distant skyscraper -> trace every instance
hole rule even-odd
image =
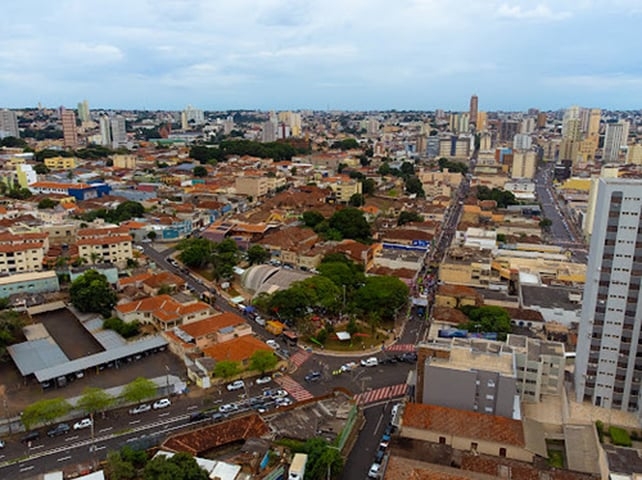
[[[109,116],[103,114],[100,118],[100,129],[101,145],[106,146],[112,146],[112,138],[110,120]]]
[[[601,117],[601,109],[591,109],[589,114],[589,118],[587,130],[587,137],[599,136],[600,125]]]
[[[604,138],[603,157],[603,162],[618,162],[620,157],[621,147],[626,146],[629,129],[629,123],[626,121],[619,121],[621,122],[607,124]]]
[[[78,144],[78,140],[76,122],[76,118],[75,113],[71,110],[67,110],[62,107],[61,110],[61,117],[63,133],[63,139],[65,147],[75,148]]]
[[[0,138],[10,137],[14,137],[19,138],[20,134],[17,120],[17,116],[15,112],[6,109],[4,110],[0,110]]]
[[[562,128],[562,137],[570,140],[577,141],[581,140],[581,129],[580,108],[577,106],[573,106],[568,108],[565,112],[563,119]]]
[[[547,122],[547,116],[545,112],[539,112],[537,116],[536,126],[539,130],[540,129],[545,127]]]
[[[487,128],[487,113],[482,111],[481,111],[477,113],[476,122],[476,130],[479,131],[485,131]]]
[[[642,179],[600,178],[597,182],[597,197],[594,203],[595,209],[578,339],[575,378],[576,397],[578,401],[589,401],[598,406],[640,413],[640,387],[642,383],[642,365],[639,360],[642,356],[642,298],[640,292],[642,277],[642,251],[639,247],[642,242]]]
[[[274,142],[276,139],[276,128],[275,124],[271,121],[265,121],[262,126],[262,142]]]
[[[515,135],[513,142],[513,148],[516,150],[529,150],[532,145],[532,139],[530,135],[520,133]]]
[[[112,144],[113,148],[118,148],[127,144],[126,123],[124,117],[120,115],[117,115],[111,118],[111,122]]]
[[[514,137],[517,133],[519,129],[520,122],[513,120],[506,120],[500,122],[499,129],[499,133],[500,141],[506,143],[510,143],[512,144]]]
[[[202,125],[205,121],[204,114],[202,110],[196,109],[189,105],[182,111],[181,116],[181,127],[183,130],[187,130],[194,126]]]
[[[87,100],[82,100],[84,101],[78,103],[77,107],[78,113],[78,118],[79,118],[81,122],[86,122],[90,120],[91,120],[89,107],[88,102]]]
[[[476,124],[478,112],[478,98],[476,94],[472,95],[470,99],[469,116],[470,122],[475,122]]]

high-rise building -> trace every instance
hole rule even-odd
[[[520,133],[521,134],[516,134],[513,140],[513,148],[516,150],[529,150],[532,145],[532,140],[531,136],[526,134]]]
[[[478,98],[476,94],[473,94],[470,99],[469,114],[469,118],[471,122],[476,122],[478,113]]]
[[[63,142],[65,147],[75,148],[78,144],[77,128],[76,123],[76,117],[75,113],[71,110],[67,110],[62,107],[61,110],[61,117],[63,133]]]
[[[501,121],[499,128],[499,138],[501,142],[508,143],[512,143],[515,136],[519,130],[520,122],[512,120]]]
[[[589,401],[598,406],[629,411],[640,411],[639,397],[642,378],[642,365],[639,360],[642,355],[642,324],[640,288],[642,281],[642,252],[639,246],[642,242],[642,179],[600,178],[597,182],[597,194],[584,292],[576,358],[575,375],[576,397],[578,401]]]
[[[536,167],[536,155],[535,151],[513,151],[513,159],[511,169],[511,178],[516,179],[530,179],[534,178]]]
[[[591,109],[589,115],[587,134],[588,137],[599,136],[600,125],[601,115],[601,109]]]
[[[204,112],[201,110],[193,108],[192,105],[188,105],[181,113],[181,127],[183,130],[187,130],[194,126],[202,125],[205,121]]]
[[[0,138],[10,137],[14,137],[19,138],[20,134],[17,120],[17,116],[14,111],[3,109],[5,110],[0,110]]]
[[[111,122],[112,144],[113,148],[118,148],[127,144],[126,124],[124,116],[117,115],[111,118]]]
[[[541,112],[537,114],[536,126],[539,130],[540,129],[545,127],[547,122],[547,115],[545,112]]]
[[[78,113],[78,118],[79,118],[81,122],[86,122],[91,120],[89,107],[88,102],[87,100],[83,100],[83,101],[78,103],[77,107]]]
[[[482,111],[481,111],[477,113],[476,122],[476,130],[479,131],[485,131],[487,128],[487,113]]]
[[[626,146],[629,129],[629,122],[625,121],[618,121],[620,122],[607,124],[604,138],[603,157],[602,156],[604,162],[618,162],[620,157],[621,147]]]
[[[568,108],[565,112],[563,119],[562,128],[562,137],[570,140],[577,141],[581,140],[581,127],[580,108],[577,106],[573,106]]]
[[[274,142],[276,139],[276,128],[275,124],[271,121],[267,121],[262,124],[262,136],[261,140],[266,143],[269,142]]]
[[[112,142],[111,128],[110,123],[110,118],[106,115],[102,115],[99,120],[100,132],[100,144],[104,146],[111,146]]]

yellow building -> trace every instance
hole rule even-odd
[[[468,248],[456,247],[448,250],[439,268],[439,280],[444,283],[449,284],[471,286],[485,286],[494,281],[499,280],[499,276],[494,273],[491,268],[491,264],[492,260],[490,251],[486,250],[480,250],[476,248]]]
[[[531,179],[535,177],[536,163],[536,155],[534,151],[528,151],[524,152],[520,151],[515,151],[513,154],[513,161],[511,171],[511,178],[524,178]]]
[[[123,169],[129,169],[133,170],[136,169],[137,159],[135,155],[128,154],[126,155],[120,154],[112,156],[113,164],[114,168]]]
[[[89,228],[79,230],[77,243],[79,256],[89,263],[94,264],[98,262],[105,262],[112,263],[118,266],[122,266],[126,265],[128,259],[133,258],[132,245],[132,238],[129,234],[126,228],[119,227],[117,228],[111,228],[95,229]]]
[[[271,180],[267,177],[255,176],[239,176],[235,178],[235,186],[237,194],[243,194],[255,198],[255,199],[266,195],[269,192]]]
[[[353,180],[351,181],[339,181],[328,185],[333,191],[335,195],[338,202],[348,203],[351,197],[355,194],[362,194],[362,184],[358,181]]]
[[[626,163],[638,165],[642,165],[642,144],[633,144],[628,146],[628,150],[627,159]]]
[[[47,234],[41,233],[30,233],[20,234],[4,233],[0,235],[0,273],[22,273],[34,271],[42,271],[44,256],[49,247]]]
[[[57,157],[46,158],[44,161],[45,166],[52,170],[65,170],[72,169],[76,167],[76,161],[75,157],[63,157],[59,156]]]

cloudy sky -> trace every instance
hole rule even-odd
[[[642,62],[639,51],[642,38],[642,0],[122,0],[5,0],[0,17],[0,107],[49,106],[73,106],[85,97],[92,108],[180,109],[189,103],[203,109],[436,109],[467,110],[470,94],[478,94],[481,110],[558,109],[574,104],[590,107],[633,109],[642,107]]]

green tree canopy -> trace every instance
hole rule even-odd
[[[82,395],[76,403],[76,407],[80,408],[85,412],[89,414],[94,414],[98,412],[103,412],[114,403],[115,399],[104,390],[96,387],[86,387],[83,391]]]
[[[370,239],[371,232],[370,227],[362,211],[356,208],[350,207],[336,211],[329,220],[329,227],[341,233],[342,237],[357,240],[362,240],[366,241]]]
[[[276,355],[273,351],[261,350],[257,350],[250,358],[250,369],[260,372],[262,376],[265,372],[273,370],[276,366],[278,362],[278,359]]]
[[[211,257],[215,249],[215,243],[205,238],[190,238],[180,241],[176,248],[180,251],[178,257],[180,261],[189,267],[198,268],[202,268],[206,266],[210,263]]]
[[[360,148],[358,141],[354,138],[347,138],[333,143],[330,148],[333,149],[339,149],[343,151],[352,149],[356,149]]]
[[[117,451],[110,451],[107,455],[105,469],[110,480],[133,480],[136,476],[136,469],[132,463],[122,458],[121,454]]]
[[[423,217],[416,212],[412,211],[402,211],[398,218],[397,225],[400,226],[413,222],[423,222]]]
[[[70,297],[72,304],[82,312],[92,312],[101,314],[105,318],[109,317],[114,306],[117,300],[116,294],[109,284],[105,276],[99,273],[95,270],[89,270],[72,282],[70,289]]]
[[[365,200],[363,195],[359,193],[354,193],[350,198],[348,204],[353,207],[360,207],[364,205],[365,204]]]
[[[519,203],[516,199],[513,193],[502,189],[496,188],[489,189],[488,187],[481,185],[477,187],[477,198],[482,201],[485,200],[492,200],[496,201],[498,208],[505,208],[511,205],[516,205]]]
[[[354,299],[354,308],[363,315],[373,320],[392,320],[396,312],[407,302],[409,290],[406,284],[397,278],[390,276],[374,276],[366,278],[364,286],[355,292]]]
[[[171,457],[160,456],[156,456],[145,465],[143,473],[144,480],[209,480],[208,473],[200,467],[194,458],[187,453],[181,452]]]
[[[129,383],[123,388],[122,397],[129,402],[138,403],[156,396],[158,390],[156,384],[147,378],[139,377]]]
[[[39,424],[49,424],[70,412],[72,408],[70,404],[62,397],[58,397],[54,398],[40,400],[26,407],[23,411],[20,419],[28,430]]]
[[[375,193],[376,189],[376,183],[374,179],[370,178],[366,178],[361,182],[362,184],[362,191],[363,195],[371,195]]]
[[[250,264],[251,265],[264,263],[269,260],[271,256],[269,251],[260,245],[252,245],[247,251],[247,259]]]
[[[339,450],[335,447],[333,447],[324,439],[316,437],[309,439],[297,450],[308,455],[305,478],[312,480],[323,480],[327,479],[328,467],[330,467],[330,478],[336,478],[343,472],[343,459]]]
[[[468,172],[468,166],[464,163],[456,161],[451,161],[444,157],[438,159],[439,170],[442,171],[447,168],[449,172],[461,173],[464,174]]]
[[[365,282],[365,276],[362,270],[357,265],[352,262],[338,262],[322,262],[317,268],[320,275],[329,279],[340,289],[346,288],[347,295],[350,296],[351,292],[355,291],[359,286]]]
[[[59,204],[59,201],[49,198],[42,198],[44,199],[40,200],[37,206],[38,209],[51,209],[55,207]]]
[[[460,310],[471,320],[463,326],[470,332],[497,332],[500,336],[505,338],[505,334],[510,333],[512,328],[510,321],[510,316],[504,308],[496,306],[486,306],[476,307],[468,305],[460,307]]]
[[[406,178],[405,183],[405,187],[406,193],[410,194],[414,194],[420,198],[425,198],[425,192],[423,188],[423,185],[420,179],[416,176],[413,175]]]
[[[0,361],[4,361],[6,358],[8,346],[14,343],[20,334],[24,325],[24,316],[13,310],[8,310],[0,312]],[[1,299],[4,306],[7,299]]]
[[[216,362],[214,369],[214,375],[219,378],[228,379],[234,377],[240,373],[241,369],[239,362],[234,361],[230,360],[224,360]]]
[[[196,177],[206,177],[207,175],[207,169],[204,167],[200,165],[197,166],[193,168],[193,175]]]
[[[314,229],[316,226],[325,220],[325,218],[320,212],[313,210],[305,211],[302,215],[302,220],[305,225],[306,226]]]

